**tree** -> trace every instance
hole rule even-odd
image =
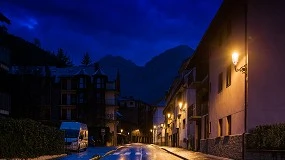
[[[38,38],[34,38],[34,44],[39,48],[41,48],[41,43],[39,39]]]
[[[83,57],[81,63],[82,65],[87,66],[90,64],[91,64],[91,58],[88,52],[86,52]]]
[[[66,67],[71,66],[73,65],[71,59],[70,61],[70,57],[65,54],[62,48],[59,48],[56,56],[59,61],[58,65],[56,66],[61,67]]]
[[[0,14],[0,22],[8,24],[11,24],[10,20],[5,16],[1,13]],[[7,32],[7,28],[3,23],[0,27],[0,33],[2,34],[6,34]]]

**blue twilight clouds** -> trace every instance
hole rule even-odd
[[[85,52],[89,52],[93,60],[98,60],[107,54],[119,55],[133,61],[138,65],[143,65],[152,58],[165,50],[181,44],[185,44],[195,49],[215,14],[221,4],[222,0],[0,0],[0,11],[11,20],[11,25],[8,26],[9,32],[32,42],[36,37],[40,40],[42,49],[53,51],[57,51],[58,48],[63,48],[71,58],[75,65],[80,64],[82,56]]]

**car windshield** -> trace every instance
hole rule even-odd
[[[65,134],[65,138],[78,138],[79,134],[79,130],[65,129],[64,128]]]

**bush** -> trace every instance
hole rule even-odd
[[[1,119],[0,122],[0,158],[22,158],[20,159],[33,158],[38,157],[44,155],[51,155],[60,154],[64,153],[64,133],[58,129],[53,127],[49,127],[41,124],[41,123],[32,120],[26,119],[22,120],[6,119]]]
[[[258,126],[254,129],[249,132],[251,133],[246,136],[246,140],[247,148],[249,149],[253,149],[276,150],[285,150],[285,125],[283,122],[282,124],[278,124],[268,125]]]

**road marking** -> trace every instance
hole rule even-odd
[[[132,152],[128,152],[124,153],[124,155],[130,155],[131,153]]]
[[[117,152],[113,153],[113,155],[119,155],[120,153],[121,152]]]
[[[136,152],[135,155],[141,155],[141,153],[140,152]]]

